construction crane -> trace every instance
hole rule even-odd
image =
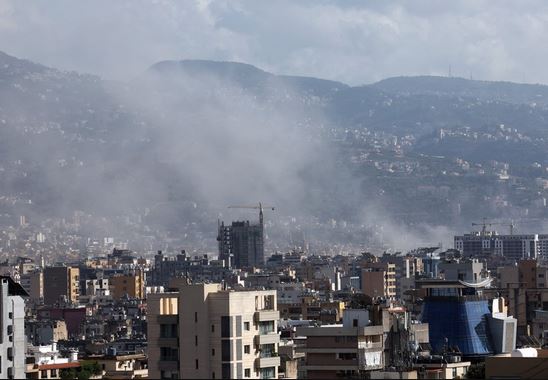
[[[488,223],[486,218],[483,218],[483,222],[481,223],[477,223],[473,222],[471,226],[482,226],[481,235],[486,235],[487,230],[487,226],[492,227],[490,226],[497,225],[507,226],[509,227],[510,235],[513,235],[515,226],[514,222],[512,221],[509,223],[494,223],[492,222]]]
[[[483,218],[483,222],[482,223],[472,222],[472,226],[482,226],[481,234],[484,235],[486,235],[487,230],[487,226],[491,227],[494,223],[487,223],[487,218]]]
[[[275,210],[275,207],[271,206],[263,206],[261,202],[259,202],[258,205],[254,206],[250,205],[236,205],[228,206],[228,208],[232,208],[251,209],[259,209],[259,220],[261,225],[263,225],[263,209],[269,209],[273,211]]]

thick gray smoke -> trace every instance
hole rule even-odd
[[[247,65],[198,62],[163,62],[130,82],[105,82],[98,78],[59,72],[2,56],[13,76],[13,86],[7,86],[0,94],[6,106],[6,128],[2,130],[3,141],[16,142],[3,148],[4,161],[13,165],[21,178],[4,177],[4,192],[28,191],[32,204],[17,211],[35,220],[48,215],[71,217],[76,209],[104,218],[89,226],[89,234],[103,236],[121,235],[129,228],[141,236],[169,231],[173,237],[189,236],[189,246],[201,239],[211,248],[215,246],[215,227],[217,220],[256,219],[256,210],[227,210],[228,205],[254,205],[260,202],[277,207],[267,218],[272,245],[268,249],[287,249],[287,242],[300,235],[310,242],[350,244],[365,249],[372,242],[393,245],[395,249],[413,248],[415,243],[431,240],[429,228],[407,229],[388,215],[376,194],[375,179],[354,175],[339,146],[329,139],[327,131],[334,126],[322,114],[324,100],[336,83],[315,81],[314,86],[324,86],[317,96],[308,80],[273,76]],[[403,241],[392,239],[408,235]],[[19,72],[30,73],[21,78]]]

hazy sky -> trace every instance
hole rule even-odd
[[[474,78],[548,83],[548,72],[545,67],[548,56],[548,2],[541,0],[496,0],[488,1],[476,0],[352,1],[306,0],[296,1],[222,0],[218,1],[116,0],[0,0],[0,49],[10,54],[60,68],[99,74],[107,78],[122,79],[136,75],[157,61],[169,59],[200,59],[231,60],[250,63],[271,72],[314,76],[344,81],[351,84],[369,83],[389,76],[427,74],[447,75],[451,65],[453,75]]]

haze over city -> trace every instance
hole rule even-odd
[[[229,1],[217,0],[29,1],[5,0],[0,3],[0,299],[6,309],[0,315],[0,326],[8,326],[0,337],[0,378],[380,378],[544,378],[547,373],[548,273],[548,77],[544,68],[548,53],[544,38],[548,30],[548,4],[540,1],[350,1]]]

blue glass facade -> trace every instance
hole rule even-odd
[[[464,356],[479,356],[492,354],[493,352],[487,325],[487,317],[490,313],[487,300],[465,300],[464,297],[427,297],[423,306],[422,322],[429,323],[429,328],[430,342],[434,352],[442,352],[445,344],[451,347],[457,346]]]

